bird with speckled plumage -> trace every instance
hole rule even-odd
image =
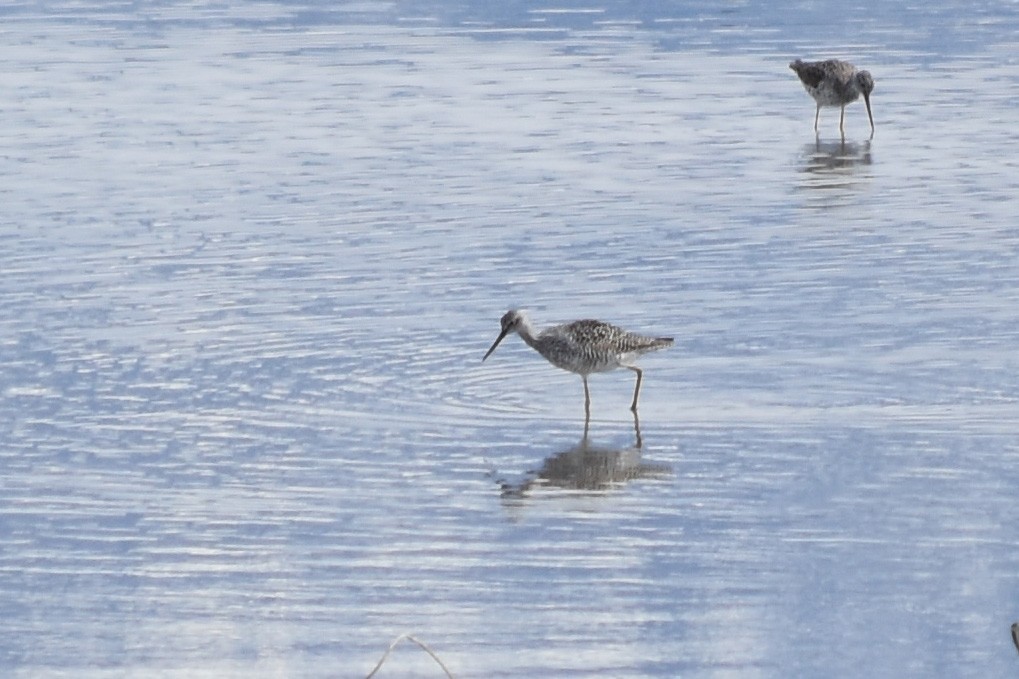
[[[818,132],[818,120],[821,107],[840,107],[840,131],[844,136],[844,107],[863,96],[871,126],[871,137],[874,132],[874,125],[870,102],[870,95],[874,88],[874,80],[868,71],[857,69],[853,64],[835,59],[813,62],[806,62],[798,59],[788,65],[798,76],[807,92],[815,100],[816,106],[814,131]]]
[[[521,338],[554,366],[580,375],[583,380],[585,395],[585,413],[590,414],[590,397],[587,377],[592,373],[607,372],[622,367],[633,371],[637,375],[631,410],[636,413],[643,371],[632,363],[646,353],[673,345],[673,338],[642,336],[598,320],[580,320],[550,327],[540,331],[535,330],[525,312],[520,310],[510,310],[501,318],[501,332],[481,361],[486,360],[509,333],[516,332]]]

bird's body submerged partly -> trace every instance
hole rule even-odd
[[[589,412],[590,400],[587,377],[593,373],[610,371],[622,367],[636,372],[637,380],[631,410],[636,411],[642,376],[642,371],[632,362],[645,353],[669,346],[673,343],[673,338],[656,338],[639,335],[607,323],[595,320],[581,320],[554,326],[536,332],[525,313],[518,310],[510,310],[501,319],[502,331],[482,360],[487,359],[503,339],[511,332],[517,332],[524,341],[556,367],[581,375],[585,389],[585,409]]]
[[[820,107],[840,107],[840,131],[844,133],[844,107],[863,96],[871,126],[871,132],[873,136],[874,126],[870,103],[870,95],[874,88],[874,80],[869,72],[860,70],[848,62],[833,59],[808,63],[798,59],[788,65],[798,76],[806,90],[816,103],[815,130],[817,132]]]

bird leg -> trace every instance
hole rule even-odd
[[[843,135],[844,137],[844,114],[845,108],[844,104],[841,108],[840,121],[840,131]]]
[[[590,417],[590,399],[588,383],[586,375],[582,375],[583,385],[584,383],[585,401],[585,415],[587,421]]]
[[[821,108],[820,104],[818,104],[816,108],[815,118],[815,122],[814,129],[816,133],[818,130],[818,125],[820,108]]]
[[[630,410],[636,413],[639,393],[642,380],[642,370],[636,367],[630,366],[625,366],[635,372],[637,376],[633,400]]]

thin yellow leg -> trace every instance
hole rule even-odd
[[[590,415],[590,399],[588,383],[586,375],[582,375],[583,385],[584,383],[585,401],[585,416],[589,421]]]
[[[635,372],[637,376],[633,400],[631,406],[631,410],[636,414],[638,400],[642,379],[642,370],[636,367],[626,366],[631,370]]]

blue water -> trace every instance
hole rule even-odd
[[[204,3],[104,4],[20,3],[1,8],[5,126],[0,141],[0,675],[15,677],[361,677],[369,672],[393,638],[407,632],[428,643],[457,677],[1011,677],[1019,662],[1008,628],[1019,616],[1019,386],[1019,212],[1017,7],[1001,3],[860,7],[822,1],[791,10],[761,3],[699,4]],[[634,381],[629,370],[594,376],[586,437],[581,379],[553,368],[514,336],[481,364],[507,308],[526,307],[538,325],[589,316],[676,340],[674,348],[645,357],[639,422],[628,411]],[[846,57],[875,74],[873,140],[862,103],[848,107],[843,141],[836,111],[822,110],[820,136],[813,135],[814,105],[786,65],[792,58]],[[378,676],[441,677],[431,658],[410,644],[397,647]]]

